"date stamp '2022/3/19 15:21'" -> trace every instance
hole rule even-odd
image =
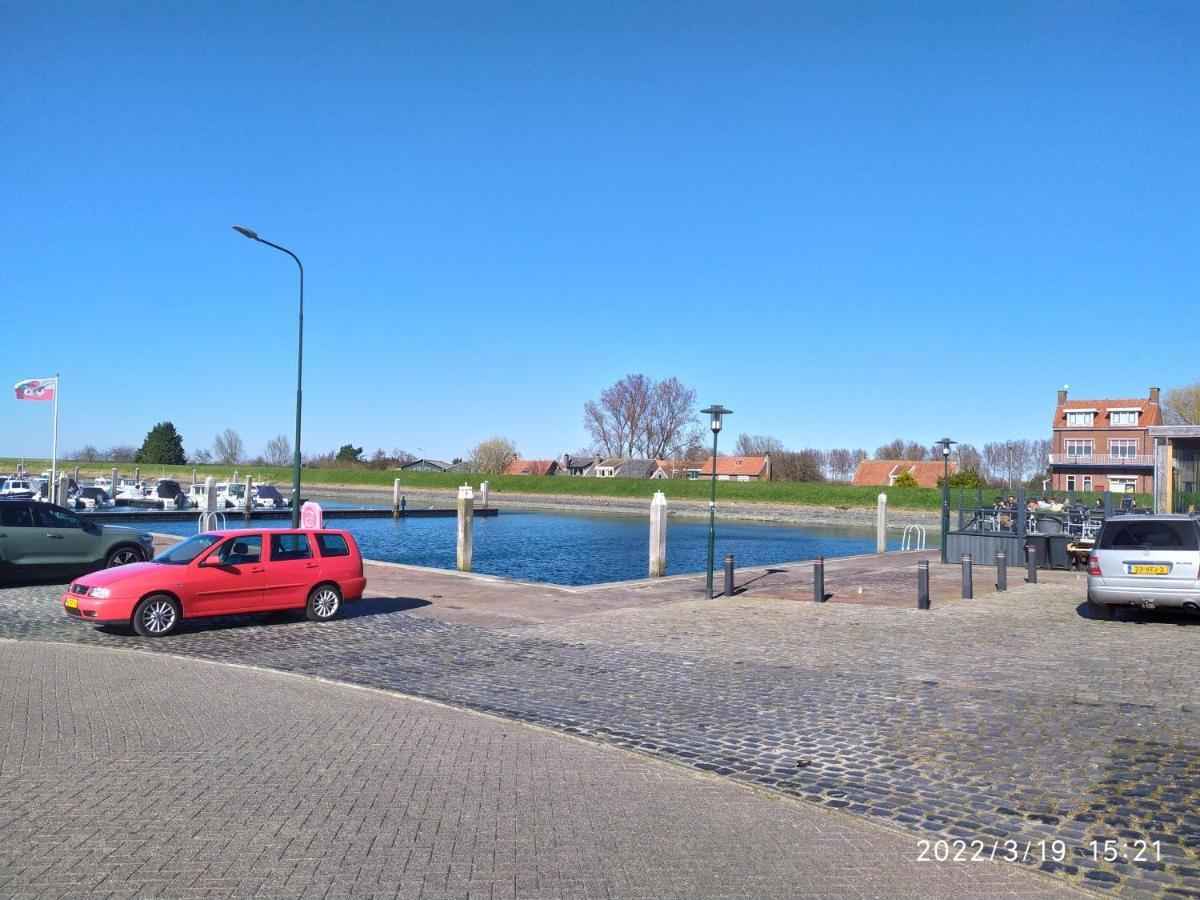
[[[917,842],[918,854],[916,860],[920,862],[982,862],[998,860],[1013,862],[1067,862],[1070,857],[1081,856],[1097,861],[1158,862],[1161,858],[1161,842],[1141,840],[1121,841],[1113,839],[1091,841],[1084,847],[1073,850],[1062,840],[1044,841],[937,839],[931,840],[922,839]]]

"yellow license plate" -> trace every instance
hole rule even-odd
[[[1165,575],[1169,573],[1169,567],[1164,565],[1132,565],[1129,572],[1134,575]]]
[[[68,597],[65,601],[65,605],[67,608],[76,609],[78,608],[78,600],[73,597]]]

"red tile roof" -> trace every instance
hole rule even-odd
[[[936,488],[938,480],[943,475],[944,465],[941,460],[912,461],[902,460],[863,460],[859,465],[853,480],[854,485],[875,486],[890,486],[892,479],[903,471],[911,471],[919,486],[925,488]],[[951,461],[948,468],[952,475],[958,470],[957,462]]]
[[[532,476],[551,475],[558,466],[558,460],[514,460],[505,470],[506,475],[528,475]]]
[[[767,462],[767,456],[717,456],[717,477],[724,475],[733,477],[742,475],[762,477],[765,473]],[[702,477],[707,474],[711,477],[713,470],[713,461],[711,456],[701,463],[693,464],[693,468],[698,467]]]
[[[1164,424],[1160,405],[1145,398],[1131,399],[1068,400],[1056,406],[1052,428],[1066,428],[1066,412],[1070,410],[1098,410],[1092,428],[1108,428],[1127,429],[1135,427],[1142,428]],[[1137,426],[1113,426],[1107,414],[1110,409],[1138,409],[1140,413]]]

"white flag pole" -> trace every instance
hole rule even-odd
[[[55,376],[54,407],[52,437],[52,456],[51,477],[49,487],[49,499],[52,503],[56,498],[57,483],[56,470],[57,448],[57,431],[60,378],[57,372]]]

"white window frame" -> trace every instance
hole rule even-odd
[[[1076,477],[1073,473],[1066,476],[1066,490],[1074,492],[1076,489]]]
[[[1093,481],[1091,475],[1082,475],[1082,491],[1087,492],[1091,492],[1093,489]]]
[[[1069,427],[1093,427],[1096,413],[1095,410],[1066,410],[1066,422]]]
[[[1123,494],[1127,492],[1125,486],[1128,483],[1132,483],[1133,491],[1136,492],[1138,480],[1137,476],[1121,475],[1109,475],[1108,480],[1109,490],[1115,493]],[[1114,487],[1114,482],[1122,483],[1120,488]]]
[[[1134,427],[1138,426],[1140,410],[1130,409],[1114,409],[1110,411],[1110,424],[1113,426],[1125,426]]]
[[[1066,439],[1064,445],[1065,454],[1070,459],[1090,458],[1094,452],[1094,440],[1090,439]],[[1086,447],[1087,453],[1072,452],[1073,449],[1080,449]]]
[[[1111,439],[1108,441],[1109,447],[1109,456],[1114,458],[1131,459],[1138,456],[1139,443],[1136,438],[1125,438],[1121,439]],[[1122,452],[1116,452],[1119,448]],[[1133,452],[1124,452],[1130,450]]]

